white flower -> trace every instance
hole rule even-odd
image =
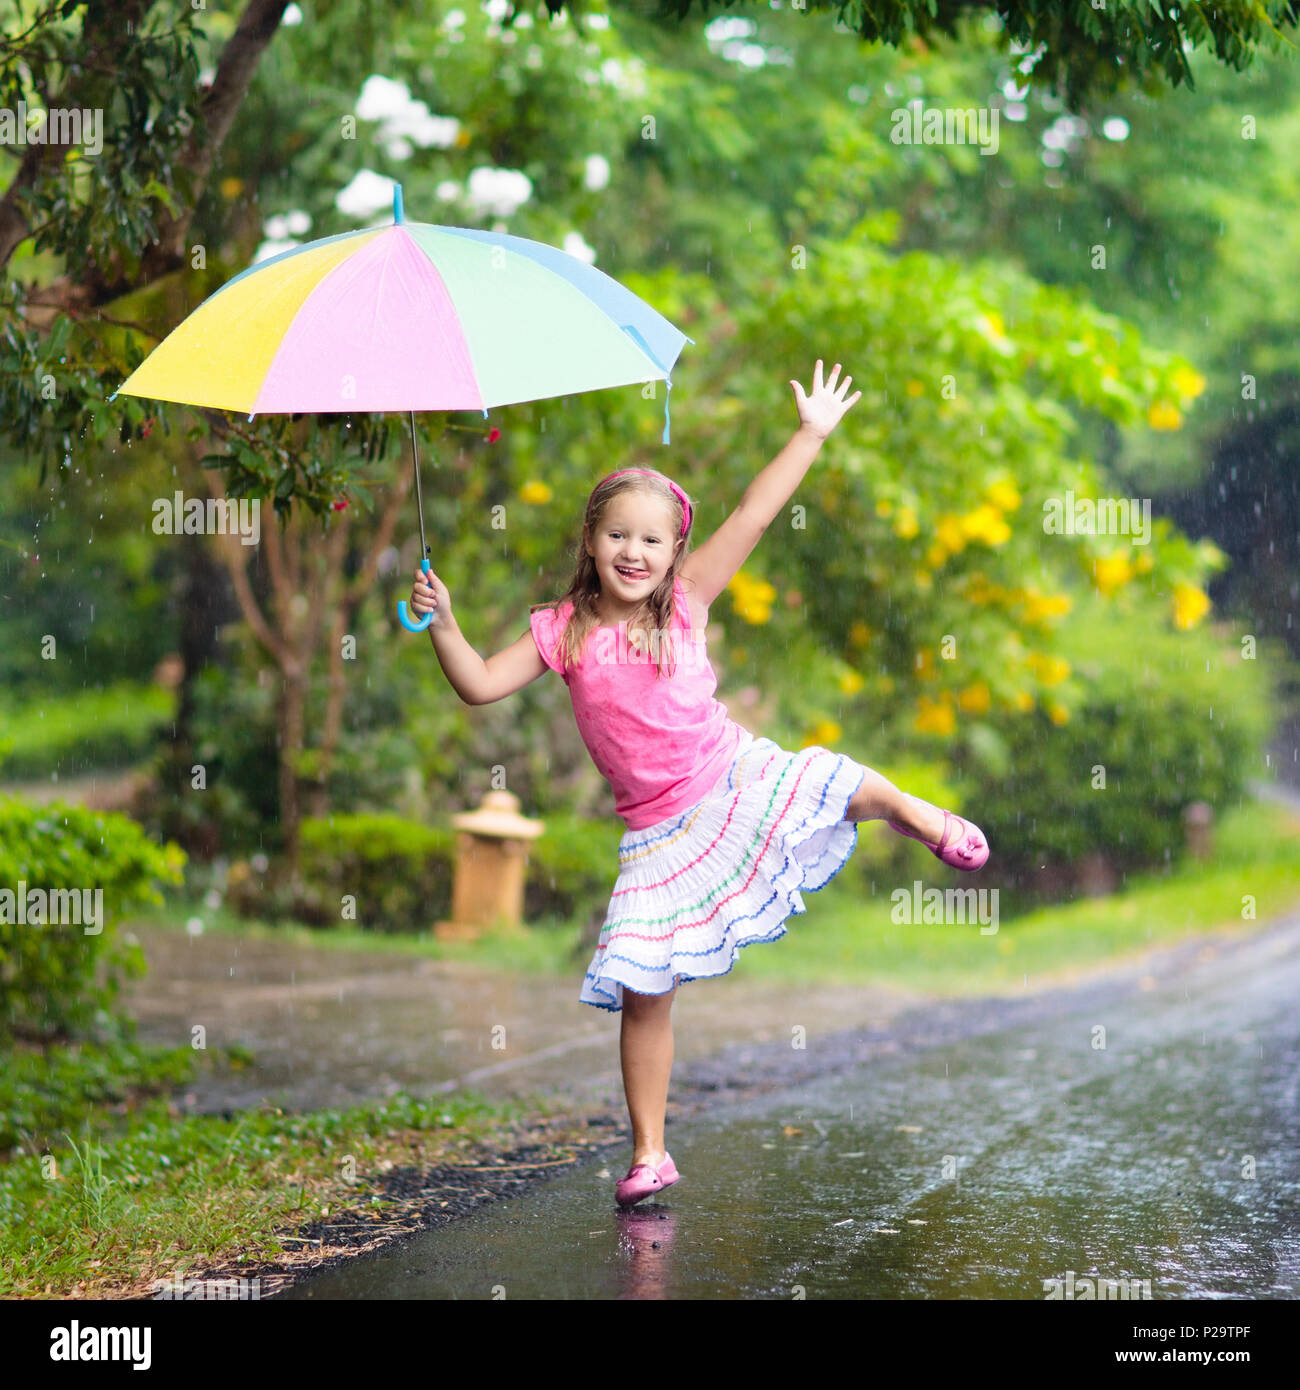
[[[253,263],[258,263],[281,254],[298,246],[300,242],[290,239],[269,239],[263,241],[257,249],[253,257]]]
[[[595,252],[576,231],[570,231],[565,237],[562,249],[568,254],[588,264],[593,264],[596,258]]]
[[[610,166],[608,160],[602,155],[596,154],[587,156],[585,164],[585,185],[589,190],[598,191],[608,186],[610,178]]]
[[[409,88],[403,83],[378,74],[368,77],[362,87],[356,106],[356,115],[363,120],[377,120],[404,110],[411,101]]]
[[[757,27],[754,21],[750,19],[734,17],[720,17],[705,25],[703,31],[707,41],[711,43],[753,35]]]
[[[395,180],[380,175],[368,169],[362,169],[356,174],[347,186],[337,194],[335,204],[339,211],[351,217],[358,218],[374,214],[384,207],[392,205]]]
[[[532,183],[521,171],[509,170],[481,166],[472,171],[468,181],[467,198],[478,214],[490,213],[498,217],[508,217],[531,196]]]
[[[406,84],[373,74],[363,85],[357,104],[356,113],[360,119],[382,121],[377,135],[394,158],[410,157],[411,146],[448,148],[455,143],[460,130],[460,123],[456,118],[433,115],[424,101],[413,99]]]
[[[270,240],[282,240],[305,233],[311,227],[311,217],[303,210],[293,210],[286,214],[277,214],[270,217],[264,223],[264,235]]]

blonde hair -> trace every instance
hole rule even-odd
[[[627,624],[629,635],[636,626],[647,632],[669,633],[674,609],[674,583],[689,549],[689,536],[693,521],[693,506],[690,517],[666,476],[654,469],[608,476],[595,486],[587,499],[574,574],[565,592],[555,601],[530,606],[530,613],[545,609],[557,610],[568,600],[574,605],[557,644],[556,656],[565,671],[580,661],[588,636],[599,624],[597,605],[601,590],[596,564],[585,543],[600,525],[613,499],[627,492],[640,492],[668,503],[675,538],[681,537],[684,523],[686,535],[679,547],[663,580],[643,601]],[[670,641],[660,641],[655,655],[656,679],[665,674],[662,653],[673,646]],[[667,672],[670,676],[675,668],[674,661]]]

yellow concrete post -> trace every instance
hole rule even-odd
[[[486,927],[522,925],[525,874],[528,842],[544,833],[544,822],[526,818],[519,813],[519,799],[507,791],[489,791],[477,810],[452,816],[452,823],[458,830],[458,850],[454,873],[451,918],[434,924],[434,934],[441,939],[473,939]]]

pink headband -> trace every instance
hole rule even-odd
[[[683,520],[681,533],[684,537],[691,522],[692,513],[689,501],[680,486],[670,479],[664,478],[668,485],[681,502],[683,507]],[[628,468],[609,474],[603,481],[608,481],[613,478],[629,473],[635,472],[655,476],[663,476],[654,474],[652,470],[641,468]]]

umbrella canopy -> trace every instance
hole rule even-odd
[[[688,338],[638,297],[595,267],[546,244],[508,234],[405,221],[401,185],[394,185],[394,225],[318,239],[248,267],[200,305],[158,345],[109,399],[120,394],[258,414],[409,411],[424,572],[431,568],[424,534],[414,411],[480,409],[661,379],[671,392],[671,369]],[[424,631],[433,617],[411,621],[404,601],[398,604],[399,619],[409,631]],[[666,395],[663,443],[670,443],[670,411]]]
[[[318,239],[256,264],[230,280],[175,328],[114,393],[257,414],[479,409],[661,379],[667,381],[687,336],[610,276],[561,250],[526,238],[480,230],[404,221],[401,185],[395,187],[393,225]],[[666,399],[663,443],[668,444],[670,418]]]

